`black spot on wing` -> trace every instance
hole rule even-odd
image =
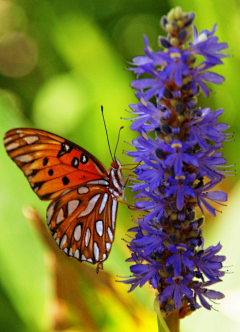
[[[43,166],[46,166],[48,162],[48,158],[46,156],[43,161]]]
[[[82,153],[80,159],[80,161],[82,164],[86,164],[88,161],[88,157],[84,154]]]
[[[76,157],[75,156],[72,160],[71,165],[73,167],[78,168],[79,163],[79,159]]]
[[[41,200],[49,200],[52,194],[53,193],[51,193],[41,196]]]
[[[53,174],[53,170],[51,168],[48,172],[48,173],[51,177]]]
[[[38,169],[34,169],[36,170],[32,170],[31,175],[32,177],[36,175],[39,171]]]
[[[30,184],[33,190],[37,193],[37,191],[41,188],[44,183],[43,180],[42,182],[38,182],[32,183],[30,181]]]
[[[63,185],[67,185],[70,181],[65,175],[62,179]]]
[[[61,149],[58,154],[57,157],[59,158],[64,155],[64,154],[69,153],[71,152],[72,148],[71,146],[65,143],[61,143]]]

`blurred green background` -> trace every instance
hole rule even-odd
[[[125,111],[130,103],[136,102],[133,90],[128,86],[134,78],[132,73],[124,70],[127,66],[126,61],[131,61],[134,56],[143,54],[143,33],[148,36],[153,49],[157,49],[157,36],[163,33],[159,25],[160,17],[168,12],[173,6],[181,5],[185,11],[195,11],[197,16],[195,23],[199,31],[205,28],[211,30],[214,23],[218,23],[217,34],[221,41],[228,41],[231,57],[215,70],[226,77],[224,85],[212,87],[215,92],[209,99],[200,98],[201,107],[209,106],[213,109],[226,108],[221,120],[231,125],[231,132],[235,132],[235,143],[225,143],[224,154],[230,164],[235,163],[238,176],[240,154],[239,137],[240,122],[237,118],[239,110],[240,46],[240,27],[239,2],[233,0],[223,1],[209,1],[103,0],[24,0],[14,1],[0,0],[0,133],[2,137],[7,130],[16,127],[33,127],[53,132],[78,144],[91,152],[108,167],[111,162],[99,105],[103,104],[111,145],[114,150],[119,127],[124,125],[119,144],[117,155],[123,164],[131,162],[121,151],[129,149],[124,141],[131,142],[134,135],[128,128],[129,123],[119,118],[130,116]],[[115,282],[117,275],[124,276],[129,275],[128,263],[123,262],[130,255],[122,238],[127,239],[126,232],[133,225],[131,219],[132,212],[120,203],[115,241],[110,257],[104,264],[104,271],[96,275],[94,267],[66,257],[56,246],[45,226],[45,213],[48,203],[40,201],[31,190],[27,181],[8,156],[1,144],[0,175],[0,331],[42,332],[55,331],[157,331],[157,322],[153,309],[154,291],[147,285],[128,294],[126,285]],[[240,187],[237,183],[238,177],[228,177],[220,188],[229,192],[229,205],[221,209],[224,213],[214,219],[208,216],[205,225],[206,245],[216,245],[220,240],[223,245],[222,253],[228,256],[226,268],[235,273],[226,275],[223,282],[214,288],[226,293],[226,298],[214,306],[218,311],[199,310],[181,322],[181,331],[190,332],[230,331],[235,332],[240,331],[239,245],[239,195]],[[131,191],[126,190],[127,199],[132,202]]]

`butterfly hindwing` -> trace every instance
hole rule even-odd
[[[7,152],[11,158],[23,171],[35,193],[43,200],[49,200],[57,197],[68,188],[81,183],[88,181],[106,177],[108,172],[101,162],[87,151],[71,142],[53,134],[41,130],[18,128],[10,131],[5,135],[4,142]]]
[[[94,264],[97,262],[104,261],[109,255],[115,235],[115,226],[118,202],[112,198],[110,194],[106,190],[106,186],[90,184],[87,183],[70,190],[66,190],[57,201],[53,201],[49,206],[47,212],[47,222],[53,237],[60,248],[68,255],[76,258],[81,261],[87,261]]]

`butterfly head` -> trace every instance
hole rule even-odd
[[[121,198],[123,195],[124,183],[124,179],[123,177],[121,164],[117,158],[115,157],[114,161],[111,163],[110,176],[110,186],[109,188],[111,193],[113,197],[117,198]]]

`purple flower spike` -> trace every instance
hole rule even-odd
[[[218,254],[222,247],[220,244],[204,249],[203,226],[205,209],[215,217],[218,211],[215,205],[223,205],[227,200],[227,193],[213,188],[218,184],[230,173],[221,149],[224,141],[229,141],[230,134],[225,133],[229,126],[218,121],[224,109],[215,110],[198,106],[198,95],[202,92],[207,98],[211,91],[207,83],[220,84],[224,82],[225,78],[213,72],[213,68],[219,64],[223,64],[222,60],[227,57],[225,50],[228,44],[219,42],[216,36],[216,24],[211,31],[204,30],[199,34],[193,25],[194,13],[184,13],[180,7],[175,7],[160,21],[167,35],[158,38],[162,49],[156,51],[152,49],[146,36],[144,36],[144,56],[138,56],[133,59],[130,70],[135,73],[136,79],[131,83],[139,103],[130,105],[132,117],[131,130],[137,132],[137,137],[132,142],[132,151],[126,152],[137,163],[131,185],[135,196],[135,206],[141,214],[135,225],[131,230],[131,239],[127,244],[132,256],[127,261],[132,263],[130,268],[132,276],[123,282],[131,285],[130,291],[148,282],[158,293],[157,298],[164,318],[177,309],[181,318],[202,306],[209,310],[213,307],[210,303],[223,298],[223,294],[207,287],[219,282],[224,275],[223,264],[225,256]],[[193,41],[189,42],[193,34]]]

